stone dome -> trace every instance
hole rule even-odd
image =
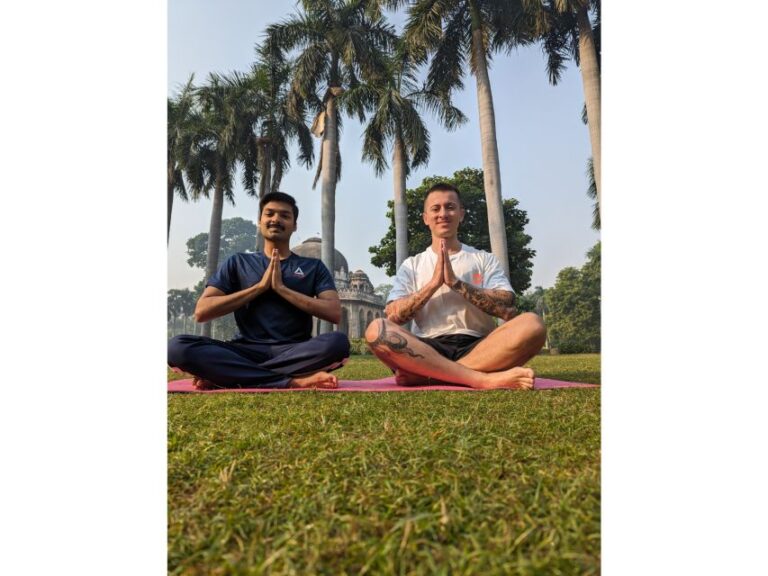
[[[349,274],[349,284],[351,289],[358,290],[367,293],[373,293],[374,289],[370,280],[366,273],[359,269]]]
[[[313,237],[306,240],[297,246],[291,247],[291,251],[303,257],[309,257],[319,259],[321,259],[321,250],[322,240],[317,237]],[[343,269],[346,273],[349,269],[348,264],[346,259],[340,251],[334,249],[334,272],[339,272]]]

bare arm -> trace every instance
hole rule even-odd
[[[444,281],[443,274],[445,254],[442,251],[438,256],[438,260],[433,275],[428,284],[418,291],[412,294],[388,303],[385,308],[385,314],[388,320],[400,325],[410,321],[416,314],[429,300],[436,291],[440,288]]]
[[[279,264],[279,257],[275,252],[273,258],[276,262],[272,269],[271,284],[274,291],[281,297],[299,309],[311,315],[330,322],[334,324],[339,324],[341,320],[341,307],[339,298],[336,290],[326,290],[318,294],[317,298],[305,295],[290,289],[286,287],[282,280],[282,273]]]
[[[265,292],[271,289],[273,272],[275,264],[275,259],[273,257],[259,282],[247,288],[231,294],[226,294],[219,289],[211,286],[206,287],[196,304],[194,315],[196,321],[202,323],[223,316],[244,306]]]
[[[283,285],[280,289],[276,289],[276,292],[283,298],[297,308],[311,315],[330,322],[334,324],[339,324],[341,319],[341,307],[338,293],[334,290],[327,290],[320,293],[316,298],[305,295],[287,288]]]
[[[196,305],[194,315],[196,322],[206,322],[225,315],[238,309],[245,305],[269,289],[262,286],[260,282],[248,288],[228,295],[219,289],[212,286],[206,287]]]
[[[468,301],[489,315],[508,320],[518,315],[515,305],[515,297],[513,292],[497,289],[485,289],[474,286],[456,278],[451,266],[450,258],[445,256],[443,260],[444,270],[443,274],[445,284],[458,293]],[[444,244],[442,248],[444,253],[446,249]]]
[[[428,285],[415,293],[410,295],[393,301],[387,304],[385,308],[385,314],[388,320],[400,325],[410,321],[423,306],[427,303],[439,286],[436,288]]]
[[[462,295],[465,299],[483,311],[492,316],[498,317],[504,320],[508,320],[518,315],[518,312],[515,306],[515,297],[513,293],[505,290],[479,288],[458,279],[450,288]]]

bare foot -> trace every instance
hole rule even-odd
[[[402,386],[412,386],[427,385],[430,380],[426,377],[407,372],[400,369],[395,371],[395,384]]]
[[[198,377],[194,377],[192,385],[195,389],[200,390],[206,390],[220,388],[222,387],[208,380],[203,379]]]
[[[397,385],[404,386],[416,386],[439,385],[457,385],[437,379],[423,376],[407,372],[399,368],[395,373],[395,381]]]
[[[533,370],[529,368],[519,367],[515,367],[505,371],[487,373],[487,382],[477,387],[484,389],[520,389],[529,390],[533,389],[535,376]]]
[[[306,376],[296,376],[291,379],[289,383],[289,388],[310,388],[333,389],[338,387],[338,378],[334,375],[324,371],[322,371]]]

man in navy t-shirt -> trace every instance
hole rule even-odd
[[[345,334],[336,331],[311,338],[313,316],[338,325],[341,317],[341,306],[331,274],[321,260],[297,256],[289,250],[290,237],[297,227],[298,208],[293,197],[281,192],[272,192],[261,198],[259,224],[264,240],[264,252],[235,254],[226,260],[208,281],[195,309],[195,317],[198,322],[206,322],[233,312],[240,332],[234,340],[224,342],[201,336],[179,335],[169,341],[168,364],[195,375],[195,387],[202,389],[215,387],[336,388],[339,380],[329,372],[340,367],[349,356],[349,342]]]

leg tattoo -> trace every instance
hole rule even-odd
[[[424,356],[415,352],[409,347],[406,339],[399,334],[386,332],[386,322],[380,322],[381,329],[377,337],[370,345],[373,347],[382,346],[397,354],[407,354],[412,357],[417,358],[424,358]]]

